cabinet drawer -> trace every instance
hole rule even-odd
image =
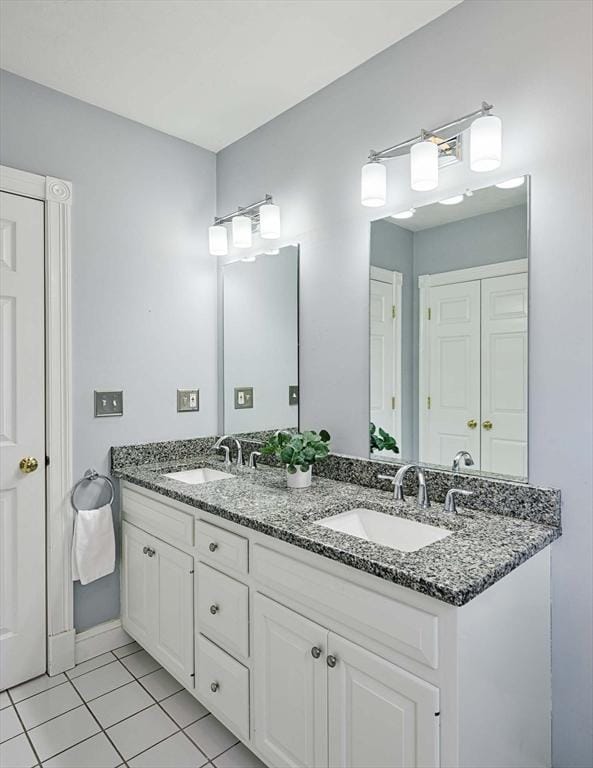
[[[225,647],[231,652],[245,657],[249,655],[248,628],[248,586],[218,571],[203,563],[199,563],[196,571],[199,631]]]
[[[252,550],[252,572],[257,580],[297,600],[302,604],[335,618],[376,641],[434,669],[438,668],[438,617],[427,612],[373,591],[340,577],[330,574],[259,545],[255,545]]]
[[[205,706],[215,714],[219,713],[227,719],[238,735],[249,739],[249,670],[203,636],[198,634],[196,652],[198,661],[197,668],[197,681],[198,695]]]
[[[166,541],[188,547],[193,547],[193,529],[194,519],[193,515],[182,511],[164,501],[156,500],[147,495],[133,489],[125,487],[122,492],[122,510],[123,518],[144,530]]]
[[[205,559],[213,564],[229,568],[241,573],[248,573],[248,540],[245,538],[199,519],[196,523],[196,545],[201,559]]]

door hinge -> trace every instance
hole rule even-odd
[[[50,457],[46,455],[45,458],[45,465],[46,467],[50,465]]]
[[[189,574],[194,574],[194,570],[193,569],[189,571]]]
[[[427,398],[427,409],[431,409],[431,398],[429,395]]]
[[[396,400],[395,396],[392,396],[391,400],[391,404],[392,410],[395,410],[396,408]]]
[[[392,305],[392,318],[395,319],[396,319],[397,314],[396,307],[395,305]]]
[[[427,311],[428,320],[430,321],[432,318],[432,311],[430,307],[429,307]]]
[[[440,711],[436,712],[434,714],[435,717],[439,717],[441,713],[440,712]]]

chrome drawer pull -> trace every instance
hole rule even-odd
[[[211,614],[214,615],[219,611],[219,606],[215,604],[214,604],[210,606],[210,610],[209,608]]]
[[[334,668],[336,666],[337,662],[337,658],[333,655],[328,655],[327,658],[327,664],[330,668]]]
[[[217,682],[212,682],[210,686],[211,691],[214,693],[216,693],[219,689],[219,683]]]
[[[312,655],[314,659],[319,659],[321,655],[321,649],[315,646],[311,648],[311,655]]]
[[[218,544],[214,542],[212,542],[209,544],[209,548],[210,552],[215,552],[218,548]]]

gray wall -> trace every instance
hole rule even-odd
[[[359,203],[360,168],[371,148],[381,148],[476,108],[482,99],[491,99],[504,122],[504,166],[493,175],[470,174],[465,163],[443,171],[438,198],[476,184],[532,173],[530,308],[530,480],[563,489],[564,536],[553,546],[553,750],[555,768],[590,768],[592,761],[592,548],[593,528],[591,476],[592,370],[591,96],[592,4],[576,0],[467,1],[218,154],[218,210],[225,213],[240,200],[258,199],[264,189],[282,206],[284,236],[301,243],[301,418],[303,427],[327,426],[338,450],[363,455],[367,447],[368,393],[368,220],[380,212],[365,210]],[[410,192],[406,159],[390,162],[388,206],[380,215],[437,199],[437,195]]]
[[[216,333],[216,260],[207,254],[207,227],[214,213],[215,155],[209,152],[2,71],[0,86],[2,127],[0,163],[24,170],[73,181],[72,230],[72,294],[74,477],[79,478],[91,465],[101,472],[108,472],[108,452],[111,445],[214,434],[217,426]],[[118,572],[84,587],[75,583],[75,624],[78,631],[119,615],[119,576]],[[93,388],[124,388],[125,415],[120,418],[93,419],[93,392]],[[176,414],[176,388],[200,387],[202,408],[199,413]],[[92,502],[95,488],[86,500]]]
[[[220,384],[224,391],[224,433],[258,431],[288,427],[298,427],[298,405],[289,404],[289,386],[298,384],[298,247],[291,245],[280,249],[277,255],[259,255],[255,262],[236,262],[225,265],[223,271],[224,293],[224,377]],[[236,387],[254,387],[253,409],[234,409],[234,391]]]

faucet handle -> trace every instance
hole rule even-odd
[[[444,506],[444,512],[451,513],[455,514],[457,512],[456,497],[458,495],[467,497],[473,495],[472,491],[465,490],[463,489],[451,488],[446,495]]]
[[[394,490],[394,500],[400,501],[404,501],[405,497],[404,498],[403,487],[397,475],[393,476],[380,474],[377,477],[377,479],[390,481],[392,483]]]
[[[221,446],[218,446],[217,450],[223,450],[224,452],[224,458],[223,462],[225,466],[230,466],[231,462],[230,457],[230,449],[228,446],[224,445],[219,445]]]
[[[377,479],[382,480],[387,480],[392,482],[392,484],[395,484],[396,480],[395,476],[386,475],[382,474],[378,474],[380,475],[377,475]]]
[[[257,461],[260,456],[261,458],[261,452],[257,451],[253,451],[250,453],[248,465],[249,469],[257,469]]]

